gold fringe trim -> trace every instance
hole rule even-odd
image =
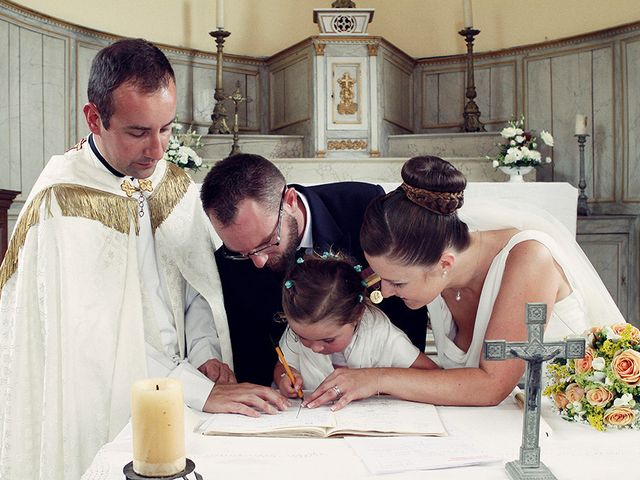
[[[51,187],[56,197],[63,216],[74,217],[80,217],[96,221],[123,234],[128,234],[131,228],[132,220],[135,226],[135,234],[139,235],[139,226],[136,200],[123,197],[88,187],[71,184],[61,184]]]
[[[151,222],[152,232],[155,234],[156,229],[166,220],[176,206],[185,195],[191,182],[190,177],[179,167],[174,164],[167,162],[167,169],[163,179],[148,199],[148,202],[151,214]]]
[[[11,238],[4,260],[0,268],[0,292],[17,269],[19,252],[24,245],[29,229],[40,222],[40,211],[44,201],[46,215],[51,218],[51,194],[55,195],[63,216],[85,218],[96,221],[123,234],[129,234],[132,222],[135,226],[135,234],[139,234],[139,228],[136,201],[99,190],[74,184],[56,184],[43,190],[36,195],[20,219]]]

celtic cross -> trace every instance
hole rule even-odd
[[[528,329],[528,340],[524,342],[507,342],[503,340],[491,340],[485,341],[485,360],[500,360],[518,358],[527,361],[525,379],[525,408],[523,424],[522,442],[519,459],[506,464],[506,471],[511,479],[552,479],[556,478],[540,460],[539,436],[542,363],[555,357],[564,358],[583,358],[585,351],[585,340],[581,338],[570,338],[565,341],[549,342],[544,342],[543,337],[547,314],[547,306],[543,303],[527,303],[526,308],[526,321]]]

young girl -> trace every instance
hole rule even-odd
[[[526,303],[540,302],[548,305],[545,339],[551,341],[584,332],[589,326],[625,322],[618,309],[571,233],[548,213],[520,203],[513,208],[504,204],[503,200],[473,201],[463,207],[466,178],[453,165],[437,157],[426,156],[409,159],[402,168],[403,183],[398,189],[371,202],[364,216],[361,232],[361,245],[370,266],[381,278],[381,292],[384,297],[399,296],[410,309],[427,305],[441,369],[425,370],[382,368],[376,369],[336,370],[304,401],[311,408],[334,401],[332,409],[340,409],[351,401],[384,392],[402,399],[442,405],[497,405],[511,392],[526,368],[522,359],[499,362],[485,360],[482,355],[484,340],[526,341],[528,335],[524,315]],[[335,386],[344,394],[335,402]]]
[[[280,340],[280,347],[295,378],[293,385],[280,362],[274,368],[274,381],[283,395],[294,398],[300,389],[313,390],[337,368],[405,367],[424,368],[437,368],[434,362],[412,344],[405,334],[391,323],[384,313],[372,305],[366,298],[366,288],[359,273],[361,269],[343,257],[331,254],[312,255],[299,260],[289,273],[283,286],[282,303],[288,327]],[[336,396],[341,396],[340,390],[336,390]]]

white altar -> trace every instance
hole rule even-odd
[[[415,470],[381,476],[372,475],[343,438],[317,439],[256,438],[248,437],[210,437],[192,433],[192,425],[187,426],[186,445],[187,457],[192,459],[204,480],[258,478],[268,480],[289,477],[301,479],[353,479],[384,478],[389,480],[402,479],[459,479],[492,480],[508,479],[503,464],[518,458],[521,441],[522,413],[511,396],[497,407],[437,407],[441,419],[451,438],[481,446],[485,452],[502,459],[488,464],[437,470]],[[635,463],[640,432],[629,430],[599,432],[586,425],[566,422],[552,412],[549,402],[545,399],[542,410],[542,416],[551,428],[551,436],[540,436],[541,459],[560,480],[618,478],[638,478]],[[122,467],[132,460],[131,431],[128,424],[114,441],[104,446],[99,452],[81,480],[123,480]]]

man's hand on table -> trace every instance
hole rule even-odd
[[[237,382],[235,375],[228,365],[216,359],[209,359],[197,369],[214,382],[220,384],[236,384]]]
[[[249,383],[244,383],[236,384],[216,384],[211,391],[204,405],[203,411],[210,413],[234,413],[241,414],[253,417],[258,417],[262,413],[274,414],[281,410],[285,410],[290,407],[291,402],[276,391],[269,387],[262,386]]]

